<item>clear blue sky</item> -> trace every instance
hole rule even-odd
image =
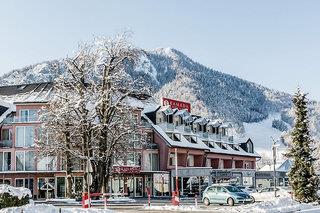
[[[0,2],[0,74],[28,65],[46,60],[61,58],[71,55],[76,48],[79,41],[89,41],[95,36],[111,36],[126,29],[131,29],[134,33],[133,38],[136,46],[148,49],[159,47],[172,47],[180,50],[195,60],[212,68],[276,89],[292,93],[298,85],[304,90],[310,93],[310,97],[320,100],[320,6],[320,1],[295,1],[291,0],[259,1],[255,0],[249,1],[180,0],[147,0],[143,1],[135,0],[116,0],[112,1],[100,0],[56,0],[52,1],[38,0],[19,1],[13,0],[6,0]]]

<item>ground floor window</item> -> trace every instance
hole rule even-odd
[[[178,184],[179,194],[182,196],[192,197],[196,195],[201,195],[201,193],[209,184],[209,176],[193,176],[191,177],[178,177]],[[172,177],[172,189],[174,192],[176,188],[175,177]]]
[[[253,177],[243,177],[243,185],[246,186],[253,186],[254,184]]]
[[[73,182],[74,186],[75,194],[80,195],[82,194],[84,186],[84,178],[82,177],[73,177]]]
[[[0,179],[0,184],[2,184],[11,185],[11,179]]]
[[[153,174],[153,180],[154,196],[169,196],[170,192],[169,183],[169,174]]]
[[[142,197],[144,193],[144,178],[142,177],[135,177],[133,176],[129,177],[120,176],[116,177],[113,177],[110,182],[110,193],[116,194],[120,194],[124,193],[128,194],[129,197]]]
[[[46,177],[44,178],[38,178],[38,182],[37,186],[38,192],[38,198],[44,198],[46,199],[55,198],[55,178],[53,177]]]
[[[64,177],[57,177],[57,196],[58,198],[62,198],[66,196],[66,178]]]
[[[30,189],[30,190],[33,196],[34,180],[33,178],[16,178],[15,181],[15,186],[18,187],[24,187]]]

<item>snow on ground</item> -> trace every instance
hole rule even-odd
[[[246,205],[241,208],[240,209],[232,212],[245,212],[274,213],[283,213],[294,212],[302,210],[313,209],[316,207],[311,204],[304,204],[291,200],[293,199],[287,198],[278,198],[271,201],[268,201]]]
[[[246,137],[250,137],[254,143],[255,149],[260,155],[264,155],[268,157],[272,157],[271,146],[272,148],[272,142],[273,142],[271,138],[272,137],[276,140],[280,138],[282,134],[282,132],[272,127],[272,122],[274,119],[278,119],[280,118],[280,114],[276,113],[278,114],[273,114],[271,115],[266,119],[260,122],[254,123],[244,123],[245,133],[246,131]],[[278,153],[284,151],[285,147],[281,146],[278,149]],[[278,154],[279,158],[282,155]]]
[[[249,194],[254,197],[255,201],[273,201],[275,199],[274,194],[273,190],[272,192],[254,192]],[[280,188],[276,193],[278,198],[291,198],[291,195],[288,190],[282,189]]]
[[[176,206],[171,205],[159,206],[152,205],[150,206],[146,205],[142,208],[145,210],[156,210],[160,211],[158,210],[169,211],[188,211],[186,212],[194,211],[198,211],[201,209],[195,206],[182,206],[184,205]]]
[[[8,185],[4,184],[0,184],[0,194],[5,193],[9,193],[10,195],[18,197],[20,199],[26,196],[32,197],[31,191],[29,189],[22,187],[15,187]]]
[[[59,211],[60,207],[56,207],[52,205],[48,204],[41,204],[37,205],[27,205],[20,207],[15,207],[7,208],[0,210],[0,213],[22,213],[20,212],[27,213],[59,213]],[[91,208],[87,209],[81,208],[73,208],[69,207],[71,208],[61,208],[61,213],[109,213],[113,212],[113,211],[106,209],[95,209]]]
[[[146,205],[142,208],[145,210],[166,211],[193,212],[191,211],[204,212],[215,212],[238,213],[289,213],[298,211],[311,213],[320,212],[320,206],[313,204],[302,204],[293,200],[289,198],[275,198],[272,200],[245,205],[241,204],[232,207],[224,205],[224,206],[211,205],[207,207],[185,206],[174,206],[170,205],[162,206],[157,206],[153,205],[149,206]]]
[[[79,201],[74,200],[76,199],[72,199],[64,198],[65,199],[59,198],[55,198],[57,199],[46,199],[47,202],[63,203],[72,204],[79,204]]]

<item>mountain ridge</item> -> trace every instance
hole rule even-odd
[[[286,93],[274,90],[250,81],[245,80],[238,77],[215,70],[196,62],[180,51],[173,48],[158,48],[151,50],[141,50],[142,53],[139,61],[136,65],[130,64],[126,67],[127,73],[133,78],[142,78],[145,82],[152,90],[155,97],[167,96],[185,101],[190,101],[194,107],[195,113],[207,115],[208,117],[216,116],[236,122],[256,122],[265,119],[272,112],[291,107],[291,95]],[[46,61],[14,70],[1,76],[0,79],[0,85],[5,85],[51,81],[63,74],[66,68],[62,60],[58,60]]]

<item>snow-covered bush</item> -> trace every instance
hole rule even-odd
[[[28,204],[31,197],[31,192],[29,189],[21,187],[13,187],[9,185],[1,184],[0,187],[0,209],[10,207],[18,206],[22,206]]]

